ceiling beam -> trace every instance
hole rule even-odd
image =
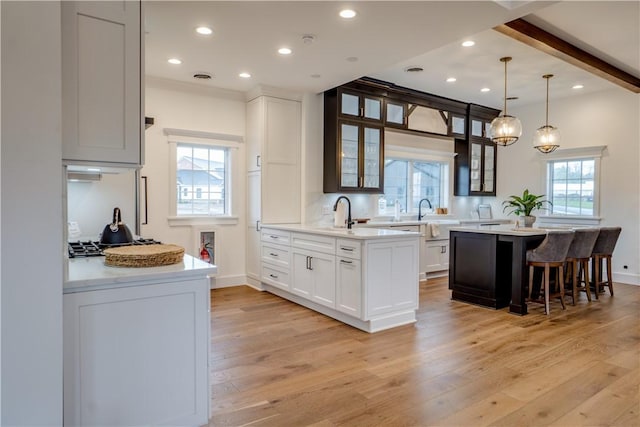
[[[551,55],[636,93],[640,93],[640,78],[628,73],[560,38],[522,19],[517,19],[493,28],[499,32],[544,52]]]

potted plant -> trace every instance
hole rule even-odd
[[[511,209],[508,214],[512,213],[519,216],[522,215],[524,219],[524,227],[531,227],[537,218],[530,213],[535,209],[542,209],[546,205],[552,206],[551,202],[543,199],[545,195],[535,195],[529,192],[526,188],[521,196],[511,195],[508,200],[503,201],[503,212],[509,209]]]

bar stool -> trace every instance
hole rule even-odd
[[[534,267],[544,267],[544,277],[543,275],[545,315],[550,313],[550,296],[559,297],[563,308],[565,310],[564,293],[563,268],[567,253],[573,239],[574,233],[571,229],[566,231],[549,231],[546,237],[537,248],[528,250],[526,254],[527,265],[529,266],[529,299],[531,299],[531,295],[533,284]],[[560,290],[550,294],[550,268],[556,268],[556,285]]]
[[[572,305],[574,305],[579,291],[586,291],[588,301],[591,302],[591,295],[589,283],[588,263],[600,231],[597,228],[574,229],[574,237],[568,250],[566,258],[567,266],[567,277],[570,269],[572,282]],[[584,281],[585,287],[580,286]]]
[[[609,286],[610,296],[614,295],[612,283],[611,261],[613,252],[619,236],[621,232],[621,227],[601,227],[591,255],[593,271],[593,279],[596,299],[598,299],[601,284]],[[602,260],[606,260],[607,280],[603,282],[602,277],[603,273],[602,268]]]

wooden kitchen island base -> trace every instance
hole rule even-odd
[[[510,225],[504,226],[474,227],[457,227],[451,229],[450,243],[449,287],[452,292],[452,299],[477,304],[496,309],[509,306],[510,312],[522,315],[527,314],[526,297],[526,290],[528,286],[528,271],[526,265],[526,250],[537,247],[544,239],[546,232],[538,230],[515,229]]]

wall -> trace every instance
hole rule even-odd
[[[245,273],[246,183],[245,147],[243,143],[234,155],[236,163],[232,168],[232,214],[238,218],[227,221],[208,220],[192,225],[187,224],[170,227],[168,218],[174,214],[169,212],[170,200],[169,164],[170,154],[168,140],[162,129],[170,128],[245,136],[245,109],[246,103],[243,93],[213,89],[200,85],[172,82],[148,77],[146,83],[145,115],[154,118],[155,124],[145,131],[146,142],[145,165],[140,174],[148,177],[148,225],[141,226],[142,237],[150,237],[166,243],[173,243],[185,247],[187,253],[194,255],[199,244],[194,237],[198,229],[215,229],[217,242],[216,263],[219,269],[213,286],[218,287],[246,283]]]
[[[558,127],[561,133],[561,145],[559,149],[606,145],[601,162],[601,181],[600,206],[601,226],[622,226],[623,230],[615,250],[613,261],[614,280],[626,283],[640,284],[640,174],[639,170],[640,158],[640,96],[620,88],[615,88],[611,90],[556,100],[550,102],[549,123]],[[517,143],[508,147],[499,147],[498,158],[497,196],[493,202],[494,212],[501,212],[499,204],[511,194],[521,194],[525,187],[538,194],[545,194],[545,159],[532,146],[531,140],[536,129],[544,124],[545,116],[544,104],[509,110],[523,123],[523,135]]]
[[[61,31],[60,2],[1,2],[2,103],[1,190],[1,245],[4,249],[1,260],[1,326],[2,425],[62,425],[62,281],[63,239],[61,141]]]

